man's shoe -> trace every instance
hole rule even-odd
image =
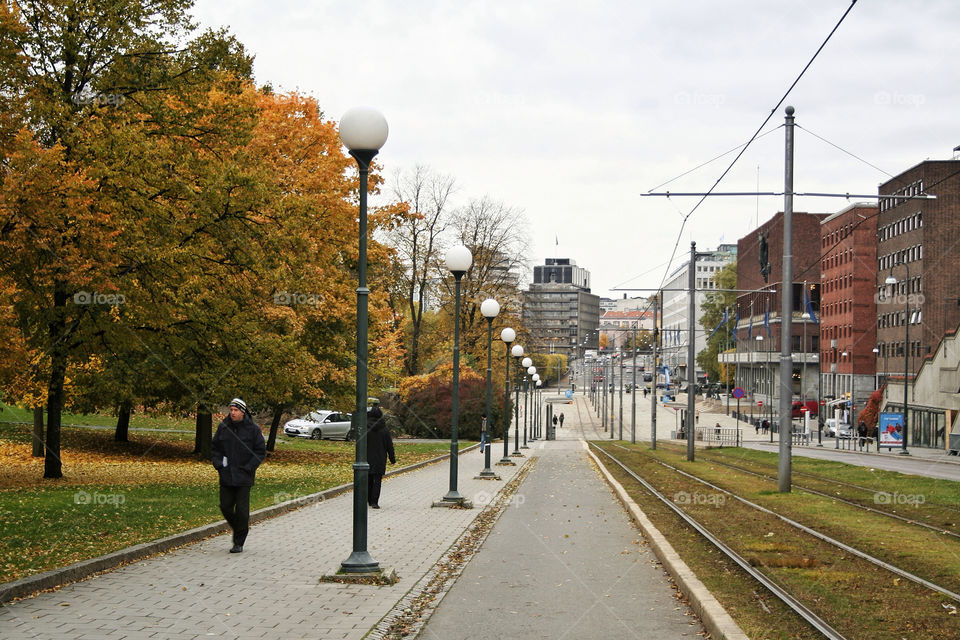
[[[369,506],[373,509],[380,509],[380,506],[377,504],[373,504]]]
[[[232,553],[240,553],[244,550],[243,549],[242,545],[236,544],[234,544],[232,548],[231,548],[229,552]]]

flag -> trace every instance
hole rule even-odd
[[[818,319],[814,312],[809,295],[809,291],[805,286],[804,291],[804,306],[807,313],[813,322],[818,325],[820,324]]]
[[[767,333],[767,337],[770,338],[771,336],[771,331],[769,321],[769,309],[766,309],[764,316],[764,327]]]
[[[559,244],[558,236],[559,235],[555,234],[555,246],[558,246]]]
[[[707,338],[708,342],[713,336],[727,321],[727,311],[725,308],[722,319],[720,320],[715,328]]]

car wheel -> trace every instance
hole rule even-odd
[[[355,438],[355,434],[353,429],[352,428],[346,433],[344,438],[345,442],[350,442],[354,440]]]
[[[322,433],[320,429],[315,429],[311,434],[311,439],[316,440],[320,440],[322,437]]]

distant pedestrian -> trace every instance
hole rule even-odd
[[[758,421],[755,421],[755,434],[759,434],[761,425],[761,423],[758,419]]]
[[[561,415],[560,413],[559,418],[560,427],[562,428],[563,426],[564,419],[564,415],[561,411]]]
[[[762,430],[763,434],[767,434],[770,427],[770,423],[768,419],[764,419],[762,425]]]
[[[861,448],[865,445],[868,430],[865,422],[861,419],[858,424],[857,431],[859,439],[859,445]]]
[[[487,436],[487,418],[485,414],[483,414],[481,422],[481,430],[480,445],[479,449],[482,456],[485,452],[485,446],[489,446],[486,440]]]
[[[554,415],[552,419],[552,424],[553,422],[554,427],[556,427],[558,423],[558,416],[556,415]]]
[[[221,512],[233,531],[233,545],[229,553],[241,553],[249,531],[249,501],[251,488],[254,484],[256,470],[265,457],[265,443],[261,429],[252,419],[244,402],[238,398],[234,398],[229,405],[227,417],[219,424],[211,444],[211,462],[219,474],[220,486],[220,495],[219,499]]]
[[[720,439],[721,427],[719,422],[717,422],[715,426],[715,434],[717,439]]]
[[[368,481],[368,505],[374,509],[380,509],[379,500],[382,484],[382,480],[386,470],[386,463],[388,456],[391,464],[397,463],[391,435],[387,426],[378,402],[374,402],[373,406],[367,413],[368,430],[367,437],[367,454],[369,466]]]

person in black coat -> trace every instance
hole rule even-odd
[[[375,510],[380,508],[378,503],[381,491],[382,480],[386,470],[386,461],[388,456],[391,464],[397,463],[391,435],[386,425],[382,411],[376,402],[367,414],[368,431],[367,436],[367,457],[369,465],[368,482],[368,505]]]
[[[244,402],[236,397],[229,405],[228,416],[219,424],[211,444],[211,462],[220,475],[220,509],[233,532],[233,545],[229,553],[241,553],[249,530],[249,501],[251,488],[254,484],[256,470],[265,457],[265,443],[261,429],[252,419]]]

